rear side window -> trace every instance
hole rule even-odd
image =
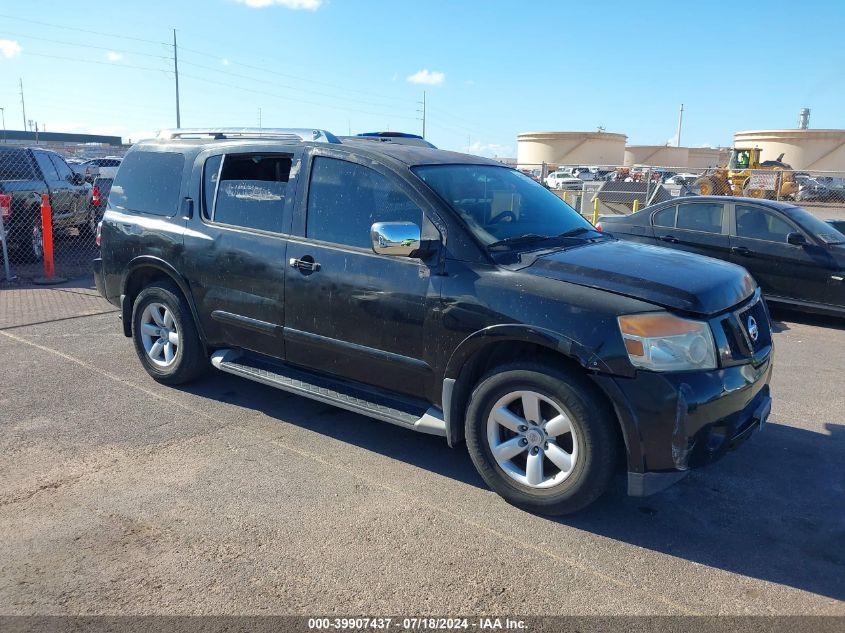
[[[724,206],[719,203],[700,203],[696,204],[679,204],[678,209],[676,228],[704,232],[717,233],[721,233],[723,212]]]
[[[674,227],[675,223],[675,217],[676,207],[672,206],[665,209],[660,210],[653,215],[653,223],[655,226],[668,227]]]
[[[217,196],[212,211],[213,222],[255,229],[277,232],[281,232],[285,197],[292,164],[292,155],[277,155],[240,154],[225,156],[216,187]],[[208,162],[204,176],[206,195],[214,184],[214,156]]]
[[[121,210],[132,211],[164,216],[173,216],[178,211],[184,161],[183,154],[175,152],[134,151],[129,153],[123,161],[113,184],[109,198],[109,206]]]
[[[372,245],[370,231],[373,223],[387,221],[393,222],[404,221],[412,222],[420,228],[423,218],[422,210],[386,177],[373,169],[342,160],[316,156],[313,166],[308,196],[306,234],[308,238],[350,246],[370,249]]]
[[[0,180],[30,180],[35,178],[29,157],[25,151],[2,151],[0,154]]]

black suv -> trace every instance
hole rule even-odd
[[[556,514],[581,509],[602,494],[624,454],[630,495],[651,494],[725,453],[761,427],[769,414],[772,341],[768,312],[753,279],[740,267],[691,254],[617,240],[599,232],[559,198],[520,172],[483,158],[428,148],[338,139],[322,131],[176,131],[133,146],[117,173],[102,224],[101,258],[94,261],[99,292],[121,309],[124,331],[152,378],[173,385],[197,378],[211,363],[217,369],[418,431],[444,436],[451,446],[464,440],[483,479],[508,501],[537,512]]]

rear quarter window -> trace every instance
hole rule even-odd
[[[119,210],[165,216],[174,216],[179,209],[181,185],[184,166],[184,157],[182,153],[170,152],[135,151],[128,154],[122,162],[112,186],[109,197],[109,205]]]

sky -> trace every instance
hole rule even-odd
[[[799,108],[811,107],[811,128],[845,128],[845,3],[840,0],[709,2],[552,2],[492,0],[155,0],[88,3],[48,0],[0,0],[0,103],[8,130],[23,127],[19,80],[23,81],[26,117],[48,131],[114,134],[133,141],[176,126],[172,33],[177,35],[182,127],[262,126],[323,128],[338,134],[388,130],[422,133],[422,99],[426,101],[426,138],[440,147],[492,156],[515,156],[517,134],[530,131],[606,131],[627,134],[629,144],[675,144],[679,104],[684,103],[683,146],[729,146],[736,130],[796,128]]]

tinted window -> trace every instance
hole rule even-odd
[[[225,156],[217,187],[217,196],[212,218],[215,222],[256,229],[278,232],[282,232],[282,220],[286,190],[293,157],[280,155],[249,155],[229,155]],[[207,173],[208,179],[213,177]]]
[[[737,235],[744,238],[757,239],[778,242],[786,242],[786,235],[794,230],[788,223],[773,214],[756,207],[736,205],[736,213]]]
[[[181,153],[169,152],[133,151],[128,153],[122,164],[114,181],[109,198],[109,205],[114,208],[172,217],[178,211],[184,159]]]
[[[679,204],[676,224],[676,228],[698,231],[716,233],[721,233],[723,212],[724,206],[719,203],[700,203],[696,204]]]
[[[25,151],[0,151],[0,180],[31,180],[34,176],[29,157]]]
[[[203,180],[203,204],[202,215],[207,219],[211,219],[215,194],[219,175],[219,170],[222,159],[222,155],[209,157],[204,165]]]
[[[45,180],[50,181],[55,181],[59,179],[58,173],[54,165],[47,154],[36,150],[33,154]]]
[[[308,196],[306,236],[311,238],[345,245],[371,249],[370,229],[373,223],[387,221],[409,221],[421,226],[422,210],[386,177],[370,168],[341,160],[322,157],[315,157],[313,166]]]
[[[655,226],[668,227],[674,227],[675,221],[675,216],[676,206],[671,206],[657,212],[653,216],[653,223]]]
[[[49,157],[56,169],[59,175],[59,179],[70,180],[72,177],[73,173],[69,166],[65,162],[60,156],[54,154],[50,154]]]

